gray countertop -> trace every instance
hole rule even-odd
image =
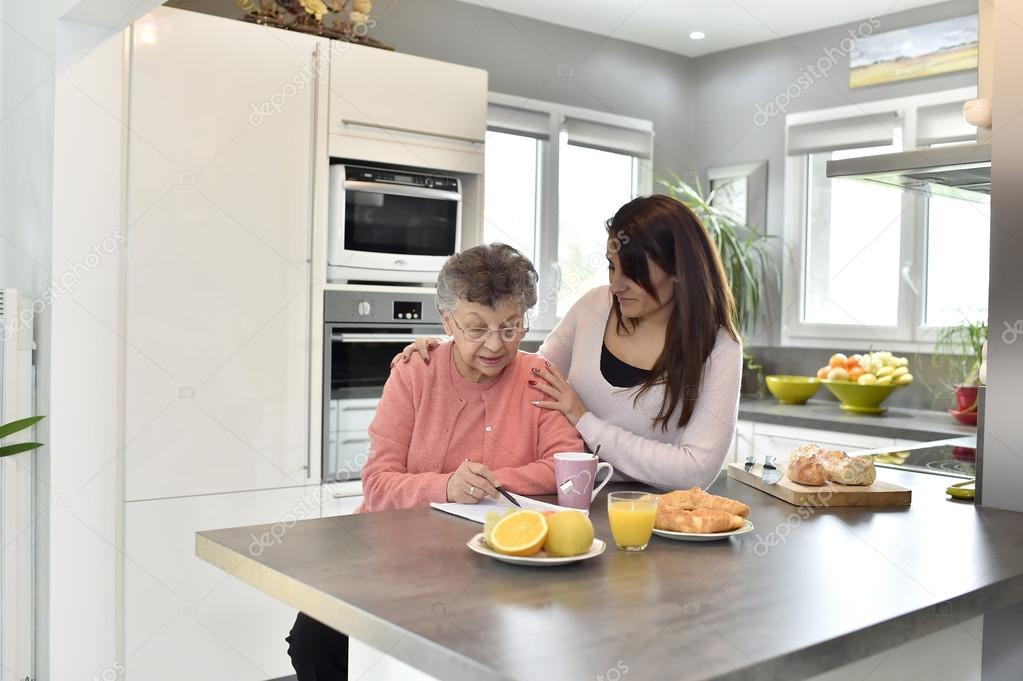
[[[646,553],[626,554],[613,549],[605,509],[607,488],[594,503],[592,517],[597,535],[610,543],[604,555],[590,561],[552,568],[514,567],[471,552],[464,544],[481,526],[427,507],[196,533],[197,555],[274,597],[441,679],[594,679],[627,665],[631,679],[800,679],[886,649],[1023,599],[1023,515],[946,500],[943,490],[953,479],[884,469],[878,477],[913,489],[913,505],[898,509],[826,508],[798,509],[721,474],[711,490],[750,504],[755,531],[741,537],[706,543],[677,542],[654,537]],[[265,532],[279,540],[255,542]]]
[[[739,407],[739,419],[750,421],[854,433],[867,435],[925,441],[968,435],[976,435],[978,428],[960,424],[945,412],[890,407],[883,415],[859,415],[849,414],[841,410],[836,401],[812,400],[804,405],[783,405],[773,399],[742,398]]]

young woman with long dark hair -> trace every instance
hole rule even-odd
[[[718,475],[732,440],[737,413],[743,350],[734,324],[734,305],[720,257],[704,226],[688,208],[671,197],[657,195],[634,199],[620,208],[607,224],[607,254],[610,284],[584,293],[545,340],[538,353],[547,360],[548,368],[535,370],[530,385],[536,390],[535,406],[563,412],[593,451],[600,444],[600,457],[612,464],[620,475],[661,488],[708,487]],[[427,342],[419,341],[416,348],[427,357]],[[401,357],[409,362],[413,345]]]

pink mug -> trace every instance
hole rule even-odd
[[[599,462],[596,456],[590,453],[562,452],[554,455],[556,485],[558,489],[558,505],[584,510],[588,510],[593,499],[597,494],[610,480],[614,472],[612,466],[606,462]],[[603,468],[607,470],[607,476],[594,488],[597,472]]]

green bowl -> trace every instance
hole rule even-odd
[[[883,414],[888,408],[880,406],[893,391],[902,386],[892,385],[860,384],[847,381],[833,381],[824,379],[820,381],[839,401],[842,409],[849,412],[859,414]]]
[[[821,381],[815,377],[788,375],[767,375],[765,379],[768,390],[783,404],[802,405],[817,393]]]

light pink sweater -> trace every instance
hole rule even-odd
[[[600,358],[606,324],[611,312],[611,295],[608,287],[603,285],[584,294],[546,339],[538,352],[556,366],[569,381],[589,411],[575,425],[591,450],[601,444],[600,459],[610,462],[618,474],[664,489],[685,489],[693,486],[708,487],[719,473],[733,438],[736,420],[743,358],[741,346],[723,330],[719,331],[714,348],[705,363],[700,395],[689,422],[684,428],[669,427],[667,431],[652,427],[652,419],[659,412],[664,390],[658,386],[646,392],[633,407],[634,389],[617,388],[607,383],[600,371]]]
[[[359,512],[412,507],[447,500],[447,483],[453,471],[467,458],[487,465],[505,489],[524,495],[555,494],[553,453],[585,451],[576,431],[560,412],[539,409],[530,403],[537,393],[527,385],[533,367],[543,367],[543,358],[521,352],[496,380],[478,384],[465,380],[454,366],[452,341],[445,343],[432,353],[430,365],[420,361],[397,364],[389,376],[370,428],[371,455],[362,472],[364,500]]]

